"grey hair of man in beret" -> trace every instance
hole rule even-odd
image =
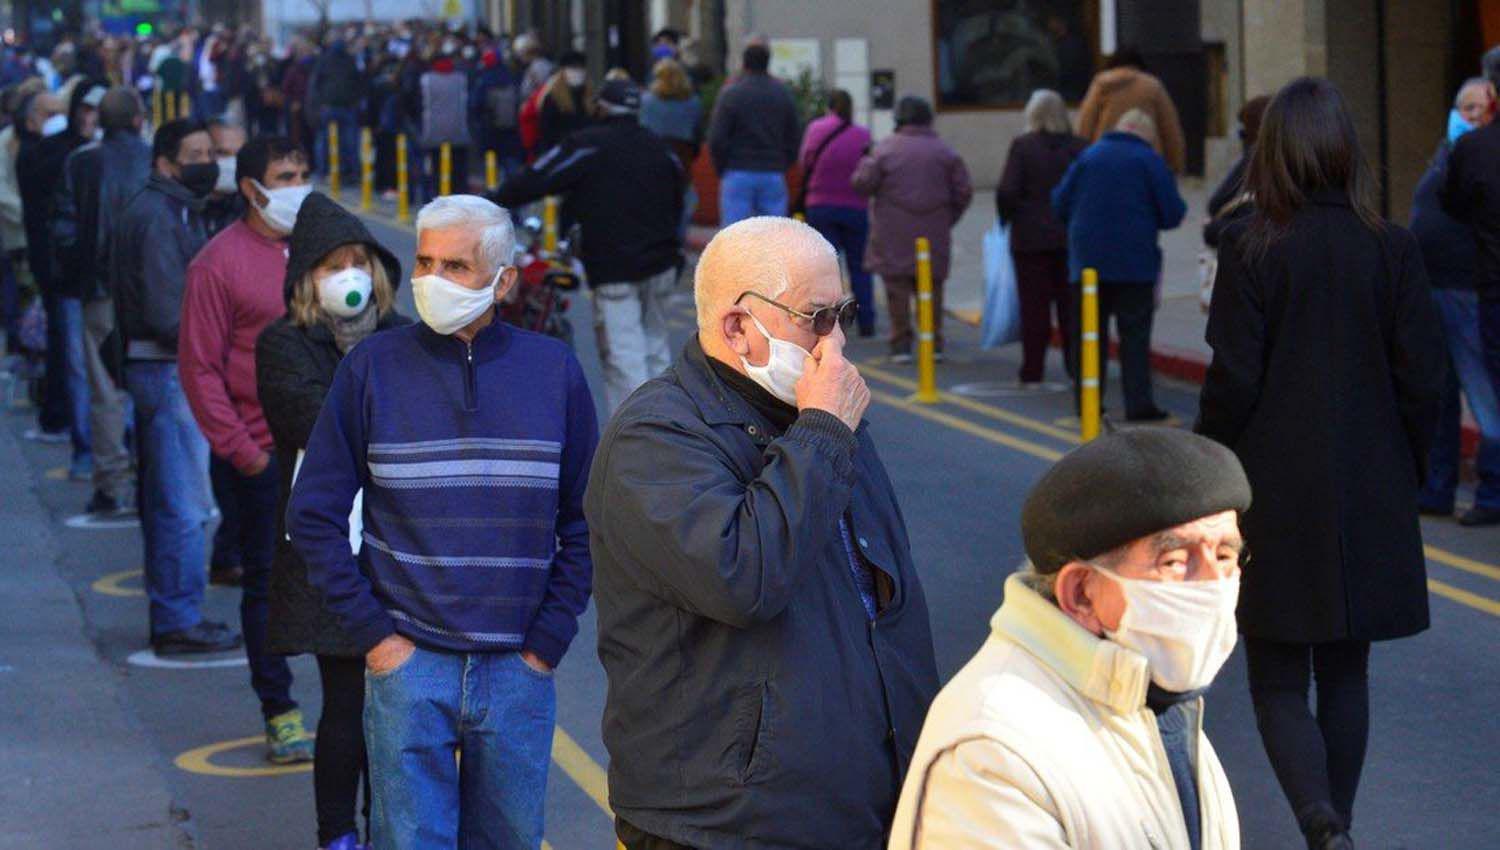
[[[1025,547],[1037,575],[1028,583],[1051,599],[1075,622],[1097,636],[1118,630],[1128,601],[1120,583],[1109,576],[1153,582],[1191,582],[1237,577],[1244,544],[1237,517],[1251,505],[1250,485],[1237,458],[1229,449],[1209,439],[1182,430],[1142,426],[1114,432],[1075,449],[1057,462],[1033,488],[1022,510],[1022,528]]]

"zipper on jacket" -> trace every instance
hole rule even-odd
[[[464,382],[465,400],[464,410],[469,411],[477,411],[477,381],[473,356],[473,345],[471,341],[466,343],[466,358]]]

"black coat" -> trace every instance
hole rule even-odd
[[[1487,298],[1500,298],[1500,122],[1492,122],[1486,126],[1464,134],[1454,144],[1449,156],[1444,183],[1439,192],[1441,203],[1448,214],[1471,227],[1478,245],[1478,273],[1476,284],[1481,296]]]
[[[854,431],[821,410],[802,414],[784,433],[713,371],[695,336],[671,370],[641,387],[618,411],[599,444],[585,500],[593,557],[600,657],[609,681],[602,733],[610,755],[610,802],[619,817],[647,832],[690,847],[882,847],[926,710],[938,686],[927,607],[899,506],[868,429]],[[856,546],[888,601],[873,623],[868,620],[848,560]],[[840,533],[840,517],[848,518],[849,540]]]
[[[996,193],[997,209],[1000,219],[1011,226],[1010,243],[1013,252],[1066,251],[1068,231],[1052,210],[1051,193],[1075,159],[1089,145],[1086,140],[1070,134],[1035,132],[1020,135],[1012,143]]]
[[[277,505],[277,538],[268,591],[269,602],[268,651],[279,654],[360,655],[360,647],[340,626],[308,579],[307,567],[286,537],[284,523],[298,452],[304,449],[342,356],[328,325],[297,326],[288,315],[270,324],[258,337],[256,346],[257,392],[272,435],[280,478]],[[335,246],[357,242],[373,246],[394,287],[401,281],[400,263],[373,238],[359,220],[317,192],[304,201],[291,237],[285,291],[289,303],[297,281]],[[410,319],[393,312],[380,320],[380,330],[409,324]]]
[[[1408,231],[1391,224],[1378,234],[1365,226],[1345,201],[1333,194],[1315,194],[1311,203],[1295,215],[1289,233],[1251,263],[1245,259],[1243,222],[1225,232],[1206,335],[1214,354],[1202,392],[1197,431],[1230,446],[1242,461],[1252,486],[1254,503],[1241,522],[1252,558],[1244,570],[1238,613],[1241,631],[1250,637],[1289,642],[1389,639],[1414,634],[1429,626],[1425,569],[1417,497],[1440,407],[1446,353],[1416,241]]]

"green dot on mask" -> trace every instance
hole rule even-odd
[[[359,306],[362,300],[362,295],[356,291],[350,291],[345,298],[345,303],[350,307],[355,307]]]

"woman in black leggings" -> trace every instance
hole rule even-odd
[[[1413,635],[1429,626],[1417,494],[1440,406],[1445,352],[1415,240],[1409,232],[1378,217],[1373,201],[1374,187],[1341,95],[1327,80],[1303,77],[1278,92],[1265,113],[1245,182],[1254,206],[1224,231],[1206,335],[1214,354],[1202,392],[1198,431],[1235,449],[1251,481],[1255,501],[1242,523],[1251,557],[1243,572],[1238,618],[1245,639],[1252,699],[1263,744],[1310,849],[1352,849],[1353,805],[1365,754],[1369,722],[1367,670],[1371,642]],[[1312,683],[1316,684],[1315,711],[1307,706]]]
[[[269,650],[285,654],[313,653],[317,658],[323,693],[322,712],[317,729],[314,787],[319,847],[328,850],[361,850],[356,805],[363,785],[366,834],[369,803],[367,764],[362,722],[365,667],[362,649],[339,625],[308,581],[306,566],[287,540],[283,524],[289,493],[302,452],[342,356],[369,333],[411,321],[394,311],[395,289],[402,277],[398,260],[372,237],[363,224],[324,195],[314,193],[304,201],[291,234],[285,288],[288,313],[261,333],[256,346],[257,390],[274,441],[282,477],[277,509],[278,537],[270,580]]]

